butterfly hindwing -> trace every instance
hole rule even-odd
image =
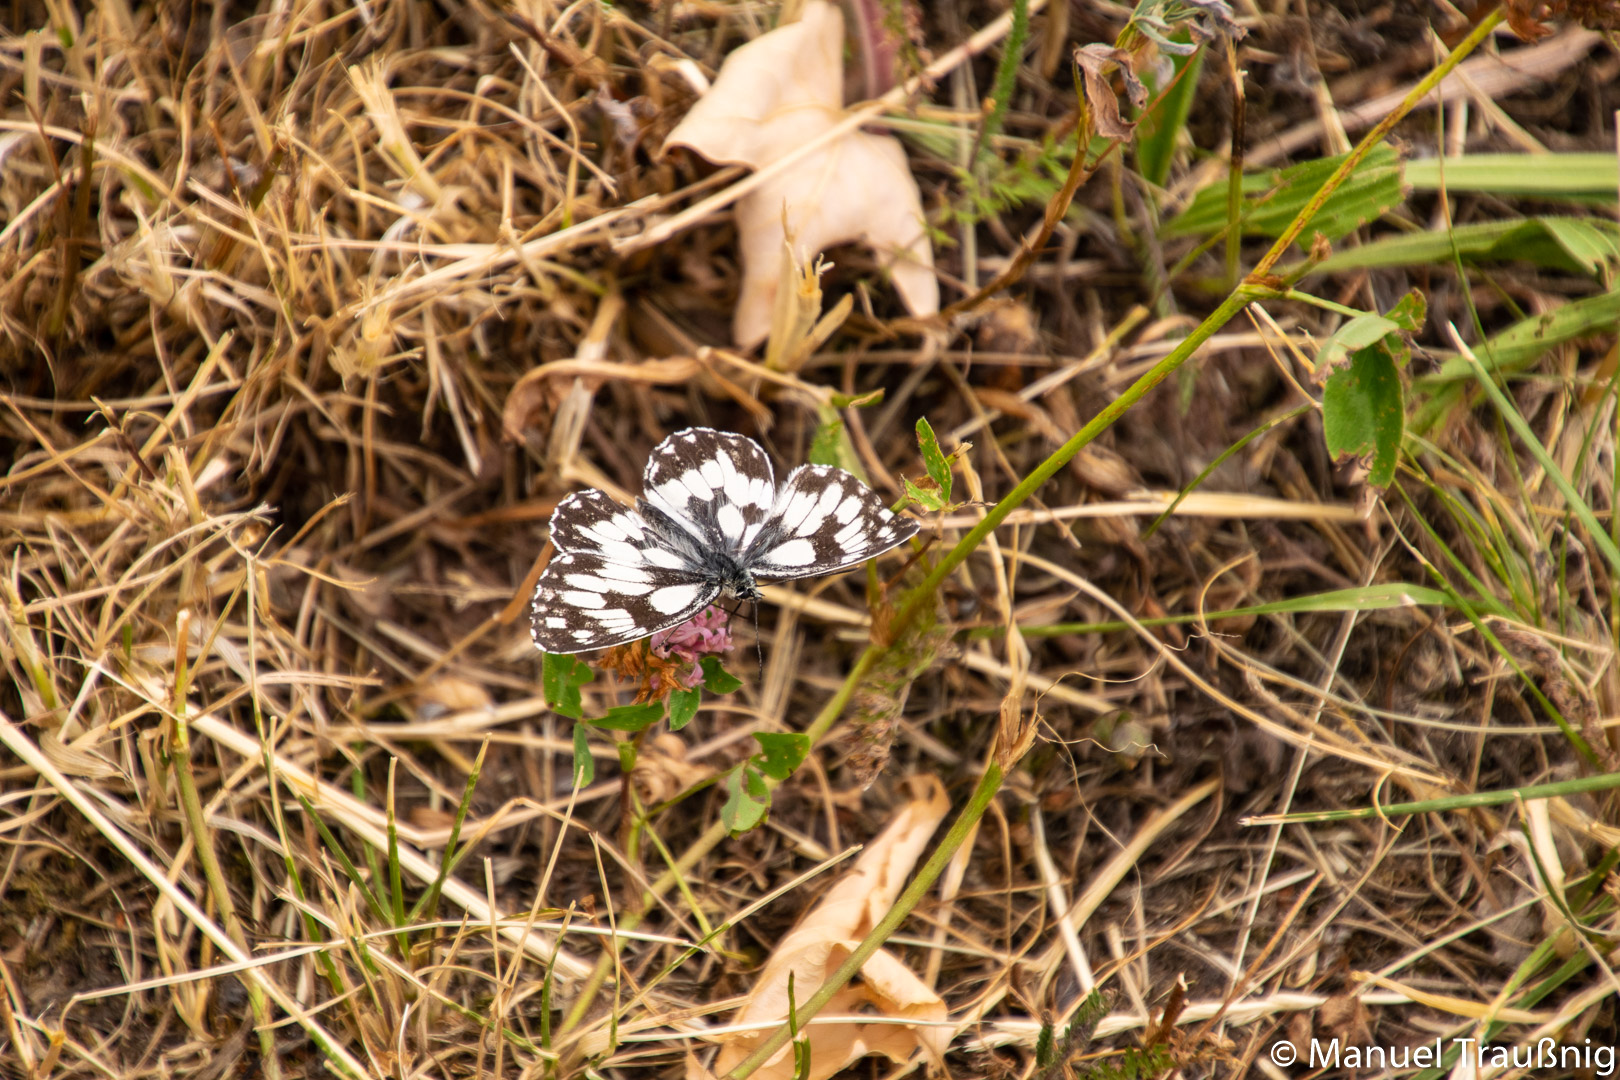
[[[772,465],[759,445],[745,436],[696,427],[672,434],[655,449],[645,470],[643,498],[680,524],[695,527],[694,535],[710,547],[733,553],[743,552],[757,538],[771,512],[776,494]]]
[[[868,560],[908,540],[919,531],[916,522],[891,514],[875,491],[844,470],[826,466],[806,465],[792,471],[774,503],[772,516],[755,545],[743,555],[746,567],[761,578],[788,579],[822,575]]]
[[[596,553],[563,551],[553,558],[540,578],[530,611],[533,642],[544,652],[562,654],[590,651],[633,641],[687,621],[709,605],[719,593],[719,586],[692,569],[620,562]]]

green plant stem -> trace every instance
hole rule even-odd
[[[1348,176],[1356,169],[1367,154],[1468,55],[1492,34],[1506,16],[1499,6],[1475,26],[1440,63],[1415,85],[1405,98],[1362,139],[1283,232],[1248,277],[1247,281],[1258,282],[1267,276],[1278,261],[1298,239],[1309,222]]]
[[[1170,352],[1039,465],[969,530],[910,594],[899,609],[892,624],[892,638],[901,637],[936,594],[941,585],[1000,524],[1084,448],[1181,365],[1262,291],[1242,285]]]
[[[1289,289],[1281,293],[1282,298],[1309,304],[1349,318],[1354,318],[1366,315],[1364,311],[1304,292],[1293,289]]]
[[[1144,542],[1154,534],[1188,496],[1198,489],[1209,476],[1234,455],[1242,451],[1249,443],[1280,425],[1292,420],[1316,407],[1313,403],[1300,406],[1253,429],[1211,461],[1196,477],[1177,494],[1175,498],[1153,521],[1142,533],[1140,539]]]

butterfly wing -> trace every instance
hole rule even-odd
[[[771,516],[743,561],[754,576],[770,579],[791,579],[821,575],[864,562],[914,537],[920,528],[916,522],[890,513],[876,492],[844,470],[827,466],[805,465],[792,471],[774,503]]]
[[[599,489],[572,493],[559,502],[550,522],[550,539],[559,552],[593,552],[633,565],[643,562],[642,553],[650,541],[647,522],[636,512],[616,502]]]
[[[531,633],[536,646],[544,652],[562,654],[586,652],[637,640],[686,622],[708,606],[718,595],[720,587],[693,570],[611,560],[598,553],[560,553],[554,558],[542,574],[531,607]]]
[[[644,499],[711,549],[736,554],[746,550],[759,536],[772,511],[776,495],[773,470],[767,456],[757,443],[743,436],[704,428],[692,428],[673,434],[652,451],[644,477]]]
[[[663,544],[655,529],[638,513],[619,504],[599,490],[571,494],[560,502],[551,520],[551,540],[559,552],[541,576],[531,607],[531,632],[537,647],[548,653],[573,653],[595,650],[642,638],[684,622],[707,606],[720,591],[689,558]]]

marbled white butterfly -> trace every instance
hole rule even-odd
[[[531,607],[533,641],[543,652],[565,654],[600,649],[640,639],[684,623],[719,598],[759,600],[756,579],[786,580],[827,574],[861,563],[906,541],[918,532],[918,523],[891,513],[875,492],[843,469],[812,465],[796,467],[778,489],[769,459],[757,443],[741,435],[693,427],[670,436],[655,449],[644,472],[644,493],[632,511],[597,489],[573,494],[560,502],[549,524],[557,554],[542,574]]]

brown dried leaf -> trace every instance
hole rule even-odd
[[[418,709],[426,716],[436,716],[451,713],[492,708],[494,703],[487,689],[481,684],[461,676],[450,674],[440,674],[418,689],[414,696]]]
[[[1552,33],[1552,28],[1544,22],[1552,16],[1555,5],[1544,0],[1507,0],[1503,8],[1510,28],[1522,41],[1533,42]]]
[[[1136,122],[1124,120],[1109,75],[1110,68],[1117,67],[1121,73],[1127,93],[1133,105],[1139,112],[1147,100],[1146,88],[1133,69],[1135,59],[1129,51],[1098,43],[1075,48],[1074,58],[1082,73],[1086,96],[1096,133],[1108,138],[1130,138]]]
[[[686,744],[676,735],[666,732],[650,740],[639,753],[631,773],[631,782],[641,803],[648,806],[667,801],[713,775],[715,770],[711,767],[686,761]]]
[[[739,200],[735,211],[744,276],[733,322],[734,341],[745,349],[760,343],[768,334],[779,278],[780,251],[788,238],[805,261],[834,245],[857,241],[875,251],[892,275],[894,286],[909,311],[919,316],[938,312],[938,288],[919,190],[900,143],[895,138],[852,131],[829,141]],[[733,51],[713,85],[667,139],[663,147],[684,146],[717,163],[762,168],[827,133],[843,120],[843,15],[827,0],[810,0],[800,21],[780,27]]]
[[[855,865],[780,943],[734,1021],[737,1025],[785,1019],[788,1012],[788,979],[792,974],[794,998],[800,1004],[813,994],[892,905],[950,805],[942,786],[934,777],[923,777],[921,795],[903,809],[886,830],[865,848]],[[868,1054],[882,1054],[897,1062],[906,1061],[919,1046],[935,1058],[943,1054],[951,1035],[944,1027],[849,1023],[811,1025],[803,1030],[811,1045],[810,1080],[825,1080]],[[823,1015],[845,1016],[863,1012],[936,1024],[946,1019],[945,1002],[893,955],[881,949],[864,964],[858,981],[848,985],[827,1004]],[[750,1053],[765,1033],[749,1032],[723,1047],[712,1071],[725,1076]],[[761,1080],[788,1080],[795,1075],[791,1047],[785,1047],[753,1075]]]

